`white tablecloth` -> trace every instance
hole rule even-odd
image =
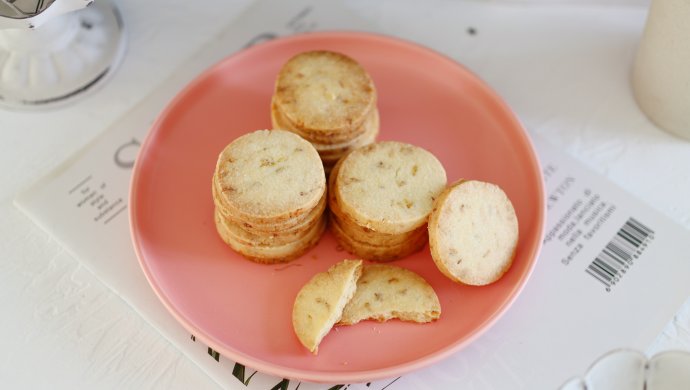
[[[135,105],[199,47],[243,10],[251,0],[165,1],[118,0],[129,35],[129,45],[125,60],[112,79],[101,89],[80,102],[61,109],[36,112],[0,112],[0,311],[0,388],[216,388],[216,384],[197,368],[47,235],[11,204],[15,194],[53,169]],[[588,44],[576,47],[566,40],[543,48],[543,52],[529,53],[502,48],[490,62],[477,61],[471,52],[458,58],[498,90],[530,129],[563,148],[588,165],[681,224],[690,229],[690,144],[654,128],[641,113],[621,115],[633,102],[630,94],[614,93],[598,88],[600,79],[627,78],[632,57],[644,23],[646,0],[574,1],[621,15],[613,23],[607,18],[606,35],[577,40]],[[423,42],[435,42],[434,35],[465,36],[468,26],[477,29],[477,50],[492,50],[481,46],[481,36],[502,30],[507,23],[499,18],[490,25],[473,25],[462,17],[466,2],[436,1],[421,2],[390,0],[373,3],[361,0],[348,3],[349,7],[385,30],[398,32],[402,37]],[[690,305],[686,304],[650,348],[649,352],[671,348],[690,348]],[[502,1],[517,7],[559,7],[568,2],[562,0]],[[524,99],[524,90],[534,85],[552,85],[553,94]],[[539,57],[567,58],[568,66],[540,69]],[[509,71],[513,63],[534,61],[534,72],[517,76]],[[452,38],[434,48],[452,53]],[[571,34],[589,34],[587,24]],[[574,60],[572,52],[583,53]],[[575,73],[572,61],[578,61]],[[572,374],[581,373],[578,366]]]

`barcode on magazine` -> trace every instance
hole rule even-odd
[[[616,234],[613,238],[589,265],[586,269],[587,273],[605,286],[606,291],[611,291],[612,286],[618,283],[622,277],[642,253],[647,246],[649,240],[653,239],[654,231],[640,222],[631,217]]]

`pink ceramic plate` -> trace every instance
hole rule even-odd
[[[247,49],[228,58],[203,73],[171,102],[152,128],[141,149],[134,172],[131,189],[131,227],[134,244],[144,272],[161,301],[188,331],[223,355],[261,371],[283,377],[322,382],[357,382],[396,376],[440,360],[471,342],[492,325],[514,300],[526,282],[540,250],[545,216],[543,186],[539,165],[529,138],[512,112],[492,90],[462,66],[426,48],[393,38],[359,33],[316,33],[281,39]],[[382,140],[396,140],[415,144],[433,152],[444,164],[450,181],[468,177],[500,184],[514,203],[520,226],[520,239],[514,264],[507,274],[495,284],[481,288],[462,286],[450,282],[434,266],[428,248],[395,264],[418,272],[435,288],[443,308],[440,321],[423,325],[390,321],[386,323],[366,322],[332,331],[321,344],[318,356],[311,355],[298,341],[291,326],[292,303],[300,287],[316,273],[351,255],[340,251],[331,233],[326,233],[317,247],[289,265],[258,265],[240,257],[221,241],[214,228],[211,179],[219,152],[234,139],[247,132],[271,127],[269,106],[275,78],[282,64],[296,53],[317,48],[342,52],[356,59],[369,71],[378,90]]]

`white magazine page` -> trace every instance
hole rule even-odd
[[[683,239],[687,232],[541,139],[535,140],[549,192],[545,245],[532,278],[511,309],[487,333],[460,352],[432,367],[398,378],[366,384],[339,385],[334,388],[366,389],[427,388],[554,388],[606,351],[621,346],[645,349],[690,294],[690,285],[684,279],[690,272],[690,243]],[[176,92],[201,71],[227,55],[249,45],[281,35],[321,29],[369,29],[365,23],[335,2],[300,1],[288,2],[260,1],[179,69],[139,105],[85,149],[16,200],[17,205],[60,242],[159,331],[224,387],[258,389],[330,389],[335,385],[302,383],[264,375],[227,359],[201,343],[183,329],[164,308],[148,284],[135,257],[129,234],[127,201],[131,171],[138,148],[154,118]]]

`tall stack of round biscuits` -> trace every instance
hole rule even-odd
[[[222,239],[237,252],[254,261],[264,263],[286,262],[298,257],[317,243],[326,226],[324,211],[327,204],[325,174],[318,154],[311,144],[293,133],[280,130],[259,130],[238,138],[228,145],[219,156],[212,182],[212,190],[215,206],[215,221],[217,230]]]
[[[379,115],[376,106],[377,96],[373,82],[362,66],[352,59],[342,54],[328,51],[312,51],[299,54],[289,60],[282,68],[277,77],[271,108],[273,128],[287,130],[295,133],[312,143],[322,159],[326,172],[330,171],[337,161],[351,150],[374,142],[379,132]]]
[[[363,258],[378,261],[388,261],[404,257],[423,248],[428,240],[426,225],[434,200],[446,188],[446,172],[436,157],[422,148],[398,142],[388,141],[376,143],[354,150],[338,162],[329,178],[329,201],[332,229],[339,242],[346,250]]]

